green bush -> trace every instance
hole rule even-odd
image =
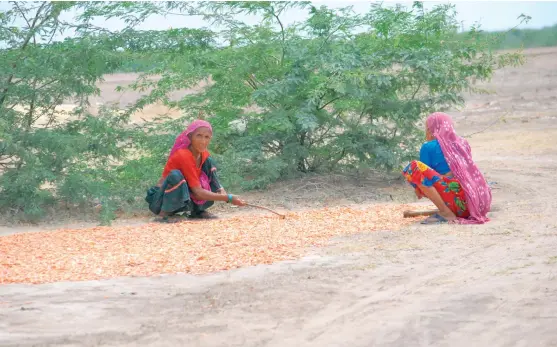
[[[122,161],[125,154],[127,116],[121,116],[110,110],[102,110],[97,117],[87,113],[88,97],[98,93],[97,82],[101,81],[104,74],[114,71],[120,67],[122,55],[112,48],[106,38],[86,32],[72,40],[52,41],[55,34],[71,27],[60,19],[62,15],[81,5],[75,3],[43,2],[12,2],[10,9],[0,14],[0,44],[3,48],[0,52],[0,109],[0,137],[2,144],[0,151],[0,190],[3,196],[0,205],[4,211],[17,214],[23,213],[27,220],[38,220],[44,215],[46,206],[52,206],[61,201],[78,205],[90,204],[95,200],[106,200],[111,198],[112,167],[116,167],[118,161]],[[74,110],[60,109],[60,104],[76,102],[77,106]],[[20,28],[12,23],[25,23]]]
[[[539,29],[519,29],[515,28],[504,32],[483,32],[481,35],[488,40],[489,38],[494,39],[493,48],[502,50],[527,48],[548,47],[557,46],[557,25],[546,27]]]
[[[483,38],[480,31],[473,30],[464,37],[458,35],[454,8],[446,4],[426,12],[418,1],[412,8],[375,6],[366,15],[357,15],[348,8],[334,10],[323,7],[317,8],[306,2],[209,2],[200,4],[197,10],[223,28],[216,41],[225,42],[219,49],[200,49],[193,55],[168,54],[159,67],[143,76],[134,87],[138,89],[153,87],[153,91],[138,102],[138,108],[156,101],[180,108],[193,119],[199,112],[210,118],[216,132],[212,150],[219,159],[224,177],[228,184],[238,183],[244,188],[260,188],[278,179],[310,172],[327,172],[341,168],[353,169],[365,166],[391,170],[416,155],[416,145],[423,137],[420,122],[428,112],[443,110],[462,104],[462,92],[475,91],[472,81],[489,79],[495,70],[506,65],[521,63],[521,56],[517,54],[498,56],[492,51],[491,41]],[[294,7],[306,9],[310,15],[307,21],[286,27],[280,20],[285,10]],[[174,90],[193,87],[203,80],[211,82],[198,94],[191,94],[176,102],[170,101],[168,95]],[[260,15],[264,21],[255,25],[244,24],[235,18],[249,13]],[[245,129],[237,130],[230,124],[242,121]],[[163,77],[157,81],[146,79],[151,74],[159,74]]]
[[[416,154],[416,146],[423,138],[421,121],[427,113],[461,104],[463,91],[475,91],[472,81],[488,79],[498,67],[521,64],[520,54],[495,55],[492,40],[476,29],[463,36],[458,34],[454,8],[444,4],[426,13],[419,1],[411,8],[374,6],[367,14],[357,15],[348,8],[334,10],[304,2],[136,2],[9,2],[9,9],[0,14],[0,145],[0,191],[3,195],[0,206],[6,211],[24,214],[26,219],[39,220],[48,208],[64,202],[72,208],[87,208],[101,203],[101,221],[109,223],[117,209],[142,205],[146,188],[158,180],[172,143],[186,123],[202,114],[211,120],[216,134],[211,148],[226,188],[259,189],[277,180],[307,174],[372,167],[392,170]],[[154,89],[124,114],[107,108],[94,117],[87,112],[88,98],[99,93],[97,85],[108,72],[146,70],[131,88],[141,90]],[[169,11],[201,16],[212,21],[214,30],[174,29],[159,32],[134,30],[134,26],[156,13],[163,14]],[[183,109],[183,118],[173,120],[161,119],[138,126],[129,123],[129,113],[156,101]],[[128,26],[118,33],[93,26],[92,18],[123,18]],[[293,7],[308,11],[310,17],[304,22],[285,27],[280,19]],[[191,94],[172,102],[169,95],[178,89],[191,88],[204,80],[210,82],[200,93]],[[259,14],[263,21],[249,26],[236,18],[246,14]],[[74,30],[76,37],[54,42],[57,33]],[[59,111],[60,104],[77,103],[75,110]],[[73,24],[60,19],[69,13],[78,13]],[[160,74],[158,81],[148,78]]]

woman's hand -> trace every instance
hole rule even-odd
[[[192,192],[192,196],[200,200],[221,201],[225,202],[229,202],[237,206],[244,206],[248,203],[243,200],[237,196],[228,193],[216,192],[207,191],[200,187],[191,188]]]
[[[419,199],[423,198],[424,196],[422,192],[420,192],[422,191],[416,188],[415,191],[416,197]]]
[[[239,196],[233,196],[232,199],[232,204],[236,206],[244,206],[248,203],[246,202],[238,197]]]
[[[157,183],[156,186],[160,188],[161,188],[163,183],[164,183],[165,178],[161,177]]]

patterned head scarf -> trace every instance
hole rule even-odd
[[[487,214],[490,210],[492,199],[491,191],[484,177],[472,159],[471,149],[468,141],[457,135],[454,129],[453,123],[449,115],[439,112],[430,114],[426,120],[427,128],[439,143],[446,160],[452,173],[460,182],[465,194],[467,207],[470,217],[464,219],[460,218],[456,221],[462,224],[482,224],[489,221]]]
[[[204,127],[208,128],[212,132],[212,128],[210,123],[204,120],[196,120],[190,124],[185,131],[180,134],[176,139],[174,145],[171,150],[170,156],[175,152],[180,149],[189,148],[191,141],[189,135],[199,128]]]

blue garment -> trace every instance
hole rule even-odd
[[[420,151],[420,161],[428,166],[440,174],[443,175],[447,174],[450,170],[450,169],[442,151],[439,143],[436,139],[431,141],[430,141],[423,144]]]

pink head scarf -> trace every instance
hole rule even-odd
[[[490,210],[492,198],[491,190],[482,174],[472,159],[471,149],[469,143],[463,138],[457,135],[454,129],[453,123],[449,115],[439,112],[430,114],[426,120],[427,128],[438,141],[449,167],[455,178],[459,180],[466,196],[466,202],[470,217],[464,219],[460,217],[457,221],[462,224],[482,224],[489,221],[487,214]]]
[[[210,123],[206,121],[202,120],[195,120],[188,126],[186,130],[179,135],[176,139],[174,145],[171,150],[170,156],[175,152],[180,149],[188,148],[190,146],[191,142],[189,135],[199,128],[204,127],[208,128],[212,132],[212,128]]]

